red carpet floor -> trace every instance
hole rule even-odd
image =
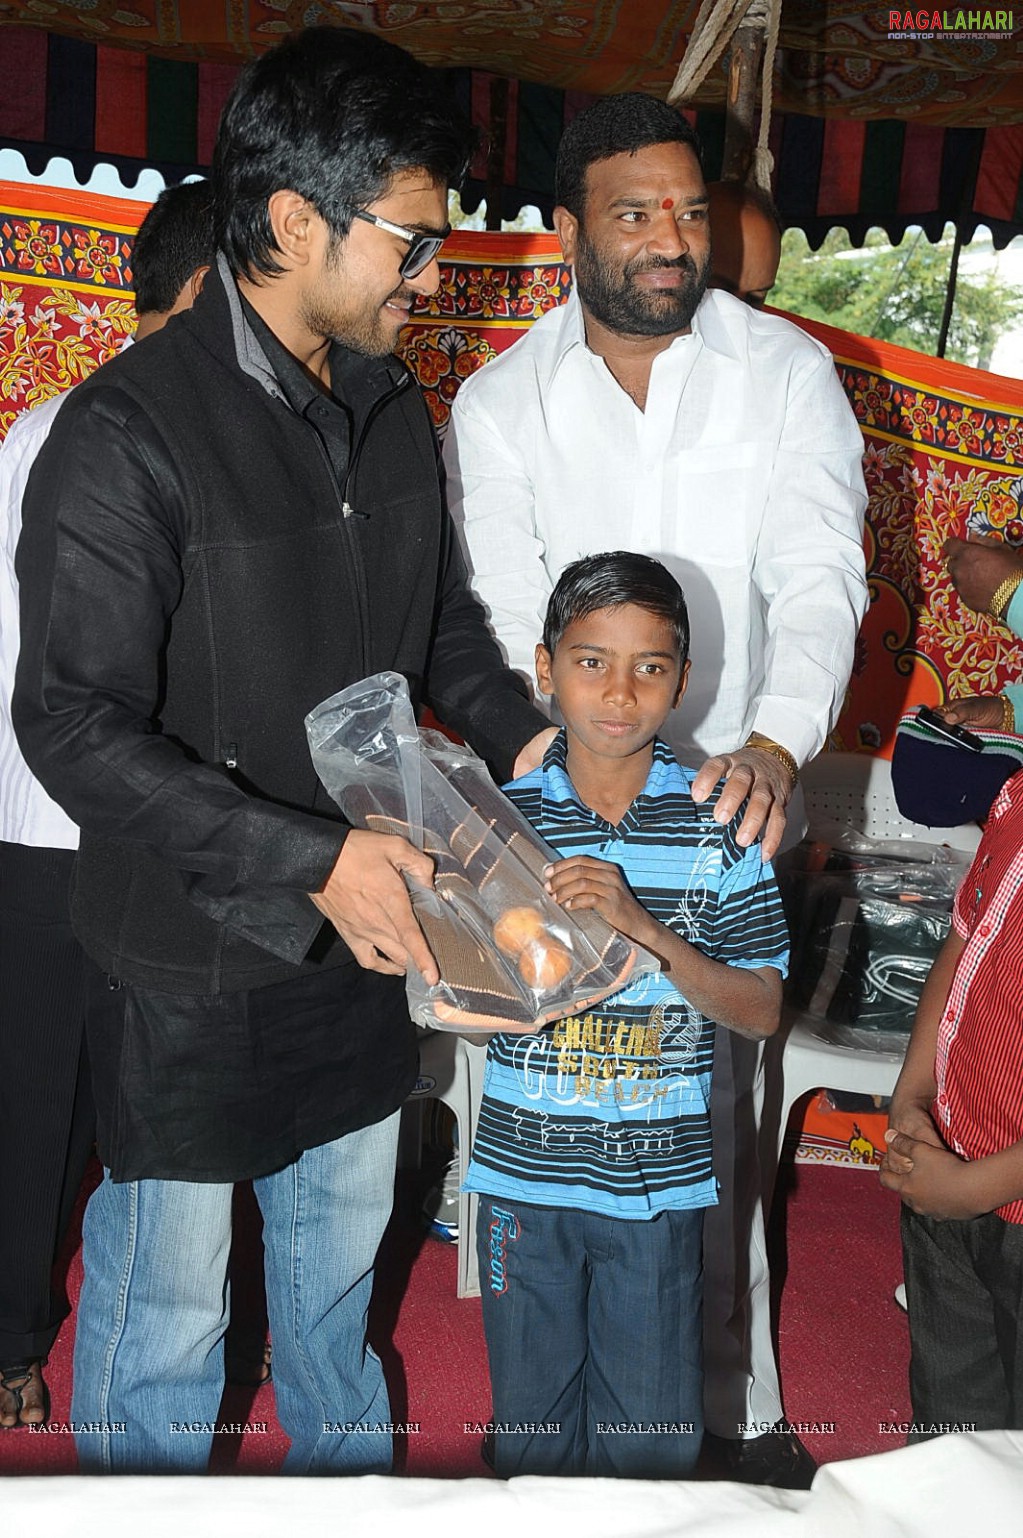
[[[897,1202],[881,1189],[874,1173],[850,1169],[801,1167],[786,1170],[772,1225],[775,1282],[780,1285],[779,1342],[786,1410],[792,1422],[833,1423],[834,1433],[808,1432],[803,1439],[820,1462],[855,1457],[902,1445],[904,1437],[885,1433],[881,1426],[909,1418],[907,1320],[891,1296],[901,1276]],[[423,1237],[416,1220],[417,1193],[411,1182],[403,1185],[379,1264],[371,1333],[388,1371],[393,1419],[421,1424],[397,1449],[397,1472],[417,1476],[486,1476],[478,1434],[464,1426],[487,1419],[489,1396],[479,1301],[455,1298],[455,1249]],[[217,1438],[214,1467],[221,1473],[275,1472],[288,1443],[275,1418],[272,1386],[257,1391],[229,1389],[222,1410],[222,1420],[267,1423],[267,1432]],[[74,1472],[74,1439],[59,1433],[43,1435],[20,1431],[0,1433],[0,1474]],[[73,1314],[59,1336],[48,1370],[54,1423],[69,1418]],[[77,1234],[69,1237],[68,1295],[75,1300],[82,1276]]]

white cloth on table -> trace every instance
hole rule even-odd
[[[246,1538],[277,1538],[282,1531],[408,1532],[418,1538],[448,1538],[457,1533],[527,1531],[534,1538],[801,1538],[934,1538],[935,1533],[982,1533],[985,1538],[1017,1538],[1023,1493],[1023,1433],[1006,1431],[941,1437],[931,1442],[823,1466],[809,1492],[728,1483],[523,1477],[510,1480],[405,1478],[366,1476],[342,1480],[313,1478],[127,1476],[114,1479],[76,1476],[8,1479],[3,1496],[12,1532],[34,1522],[42,1532],[73,1532],[77,1538],[132,1538],[143,1529],[149,1538],[219,1538],[244,1531]]]

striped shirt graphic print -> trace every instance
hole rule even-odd
[[[716,1203],[708,1109],[714,1024],[692,1007],[663,973],[640,977],[584,1015],[563,1019],[532,1035],[499,1035],[489,1047],[482,1108],[467,1179],[468,1190],[550,1206],[582,1208],[612,1216],[647,1218],[664,1209],[701,1207]],[[566,772],[564,731],[554,741],[540,769],[506,787],[506,793],[548,843],[564,857],[583,854],[615,862],[623,871],[634,894],[653,916],[715,959],[742,968],[773,966],[785,974],[788,941],[775,881],[757,846],[744,851],[734,840],[740,817],[725,827],[712,820],[717,793],[699,807],[690,795],[693,772],[680,767],[667,745],[657,740],[646,785],[616,829],[581,803]]]

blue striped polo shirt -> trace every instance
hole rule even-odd
[[[467,1190],[549,1206],[581,1208],[612,1216],[646,1219],[665,1209],[705,1207],[718,1201],[712,1168],[709,1105],[714,1023],[695,1009],[662,972],[642,976],[583,1015],[564,1018],[534,1034],[499,1033],[489,1045],[480,1118],[466,1181]],[[711,815],[722,785],[700,806],[690,797],[694,772],[681,767],[666,744],[656,739],[647,783],[616,828],[581,802],[566,771],[566,737],[561,731],[538,769],[505,787],[504,791],[561,857],[584,854],[614,862],[622,869],[635,896],[654,917],[712,958],[732,966],[787,968],[787,932],[774,878],[757,845],[745,850],[735,840],[741,814],[723,827]]]

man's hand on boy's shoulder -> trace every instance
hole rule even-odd
[[[964,1220],[973,1218],[993,1209],[985,1191],[983,1160],[967,1161],[946,1149],[890,1128],[886,1133],[887,1146],[881,1165],[880,1179],[883,1186],[898,1193],[904,1203],[918,1214],[940,1220]]]
[[[652,939],[661,928],[634,897],[620,868],[615,864],[588,856],[567,857],[545,868],[546,889],[559,904],[569,910],[589,909],[598,911],[615,929],[638,943],[649,946]]]
[[[542,764],[546,752],[557,735],[558,728],[553,726],[542,730],[525,744],[519,752],[514,763],[512,778],[517,780],[536,769]]]
[[[762,833],[762,856],[765,862],[771,859],[780,845],[786,827],[786,808],[795,782],[783,763],[771,753],[756,747],[744,746],[731,752],[715,755],[702,765],[693,783],[691,793],[694,801],[700,803],[707,799],[720,779],[726,780],[713,812],[714,820],[723,824],[730,822],[748,795],[748,804],[736,836],[739,844],[747,848]]]

